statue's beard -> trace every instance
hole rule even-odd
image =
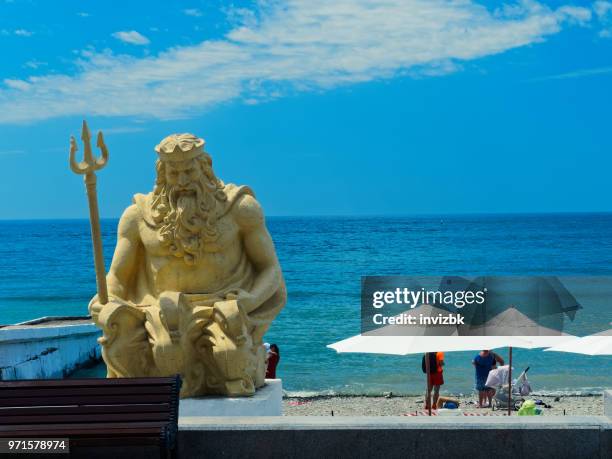
[[[167,247],[172,255],[183,258],[186,264],[191,265],[195,264],[200,256],[203,246],[208,242],[214,242],[218,236],[216,225],[216,199],[211,190],[207,190],[206,184],[202,182],[194,182],[184,187],[164,184],[153,199],[152,208],[152,216],[157,225],[159,238],[163,246]]]

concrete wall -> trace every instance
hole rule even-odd
[[[18,325],[0,328],[0,380],[61,378],[83,365],[100,359],[100,347],[97,342],[97,338],[101,335],[101,331],[91,323],[86,322],[75,324],[56,324]]]
[[[295,417],[259,418],[205,418],[181,420],[179,435],[179,458],[209,457],[244,458],[324,458],[328,457],[351,458],[471,458],[556,458],[612,458],[612,432],[609,418],[603,417],[536,417],[532,418],[474,417],[433,418],[409,417]]]

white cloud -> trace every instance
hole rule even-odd
[[[189,9],[184,9],[183,12],[185,15],[195,17],[200,17],[202,16],[202,12],[199,9],[193,8]]]
[[[596,1],[593,6],[593,8],[596,14],[599,18],[603,18],[607,16],[608,14],[612,12],[612,2],[606,1]]]
[[[3,81],[4,83],[7,87],[21,91],[25,91],[29,89],[31,85],[27,82],[22,80],[14,79],[4,79]]]
[[[529,81],[533,82],[538,81],[542,81],[560,79],[568,79],[586,77],[590,76],[599,75],[612,74],[612,67],[600,67],[602,68],[583,69],[565,73],[536,78]]]
[[[136,31],[132,30],[133,31],[121,31],[113,33],[112,36],[126,43],[137,45],[146,45],[150,43],[149,39]]]
[[[25,67],[33,69],[37,69],[39,68],[47,65],[47,63],[42,61],[39,61],[35,59],[34,59],[25,63],[24,66]]]
[[[117,127],[103,128],[99,129],[105,134],[122,134],[131,133],[142,132],[146,130],[146,128],[142,126],[123,126],[121,127]]]
[[[77,12],[76,14],[81,17],[89,17],[91,16],[90,13],[84,12]]]
[[[565,16],[568,20],[577,24],[585,25],[591,20],[592,16],[592,12],[588,9],[582,7],[570,6],[562,6],[557,10],[558,14]]]
[[[547,36],[558,33],[566,22],[584,22],[588,16],[584,9],[572,7],[554,10],[532,0],[524,0],[516,4],[517,8],[492,12],[483,6],[467,0],[450,2],[441,0],[335,0],[270,0],[260,3],[262,9],[238,16],[244,18],[223,38],[205,41],[193,46],[171,48],[156,55],[141,58],[104,52],[83,52],[76,62],[79,69],[75,75],[32,76],[27,81],[30,86],[27,92],[12,88],[0,90],[0,123],[25,122],[66,115],[131,116],[165,119],[192,116],[217,104],[235,100],[251,103],[280,97],[288,92],[318,90],[398,76],[423,77],[456,71],[463,62],[543,41]]]
[[[28,37],[32,36],[33,34],[34,33],[25,29],[18,29],[14,31],[15,35],[19,36]]]
[[[603,38],[608,38],[612,37],[612,2],[606,1],[596,1],[593,5],[593,9],[602,27],[599,32],[599,36]]]

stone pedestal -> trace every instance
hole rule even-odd
[[[181,399],[179,406],[179,419],[184,419],[188,417],[248,416],[282,416],[282,383],[281,379],[266,379],[266,384],[262,388],[258,389],[254,395],[249,397],[231,397],[211,396]]]

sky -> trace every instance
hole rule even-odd
[[[114,2],[87,0],[0,0],[0,171],[0,219],[87,218],[83,181],[68,168],[69,137],[80,136],[81,121],[86,118],[93,133],[103,130],[110,155],[109,165],[98,173],[98,192],[101,217],[118,217],[136,193],[151,191],[154,181],[155,144],[173,132],[190,132],[204,138],[216,173],[224,182],[251,185],[267,215],[376,215],[612,211],[612,2],[604,1],[336,0],[180,1]]]

